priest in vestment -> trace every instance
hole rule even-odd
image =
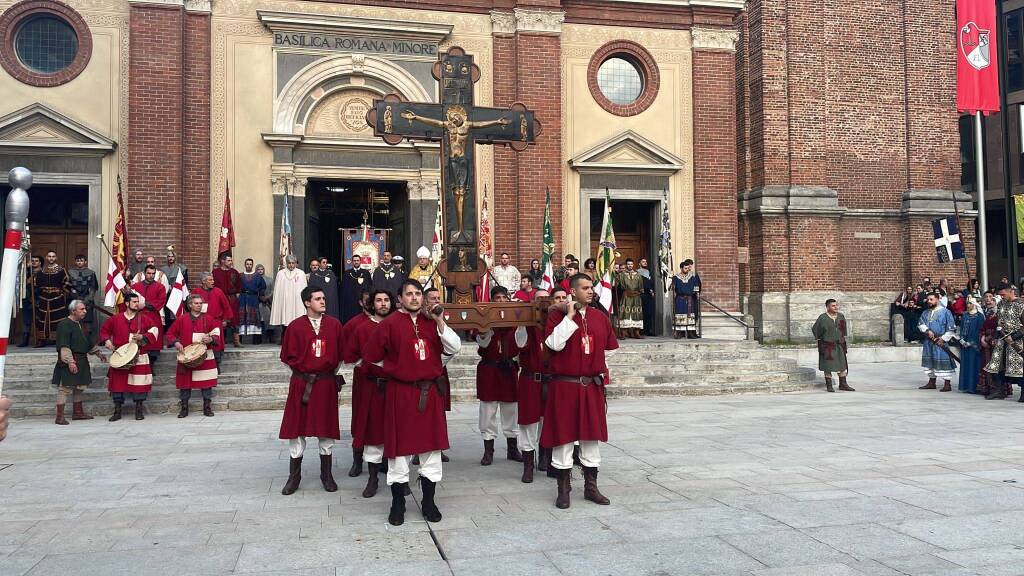
[[[286,259],[286,267],[279,270],[276,275],[273,284],[273,297],[271,301],[271,308],[269,324],[273,326],[281,326],[283,331],[294,319],[306,313],[302,302],[301,295],[302,290],[307,287],[306,275],[297,265],[297,258],[293,255],[288,255]]]
[[[355,254],[351,259],[351,267],[343,272],[340,291],[340,319],[343,323],[347,322],[355,316],[360,313],[360,296],[363,291],[369,292],[372,288],[372,278],[369,271],[362,267],[362,258]]]
[[[413,264],[408,275],[410,279],[417,280],[425,290],[431,288],[443,289],[440,275],[433,264],[430,259],[431,253],[425,246],[421,246],[416,252],[417,262]]]
[[[325,491],[334,492],[338,489],[332,473],[332,451],[335,441],[340,439],[338,397],[343,380],[338,373],[343,357],[343,326],[338,320],[326,314],[326,299],[323,291],[307,286],[300,295],[307,313],[292,321],[283,335],[280,358],[292,371],[279,437],[289,440],[290,459],[288,479],[281,493],[288,496],[298,489],[301,479],[301,467],[307,436],[317,436],[320,458],[320,479]]]

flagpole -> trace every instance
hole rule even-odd
[[[976,176],[977,210],[978,237],[976,239],[978,249],[977,272],[981,289],[986,291],[989,287],[987,273],[987,232],[985,200],[984,171],[985,171],[984,162],[982,124],[982,115],[981,111],[976,111],[974,129]],[[954,208],[957,206],[954,197]]]

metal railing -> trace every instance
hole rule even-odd
[[[751,339],[750,331],[753,330],[755,332],[754,339],[756,339],[756,327],[750,325],[740,318],[729,312],[702,296],[698,296],[700,301],[710,306],[730,319],[742,326],[747,330],[747,339]],[[703,334],[702,324],[703,318],[701,314],[698,318],[698,327],[699,333]]]

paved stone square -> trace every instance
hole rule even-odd
[[[0,451],[0,575],[191,575],[226,574],[326,576],[379,575],[778,575],[965,575],[1006,576],[1024,572],[1024,406],[958,394],[915,390],[923,381],[918,367],[905,363],[854,366],[851,383],[859,392],[632,399],[613,399],[610,408],[611,443],[604,447],[600,482],[614,504],[603,508],[582,500],[582,482],[575,481],[571,509],[554,509],[554,482],[541,474],[531,486],[519,482],[520,466],[498,458],[492,467],[479,467],[480,443],[475,432],[476,404],[458,403],[449,420],[453,446],[438,497],[444,520],[428,527],[411,501],[406,525],[396,529],[386,524],[389,496],[382,492],[369,501],[359,495],[366,477],[347,478],[350,452],[345,444],[336,449],[339,493],[326,494],[319,485],[315,441],[308,448],[301,490],[289,498],[279,494],[287,473],[287,445],[276,438],[280,412],[224,412],[211,419],[193,415],[182,422],[169,414],[112,423],[100,419],[59,427],[42,418],[16,420]]]

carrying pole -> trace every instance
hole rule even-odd
[[[977,275],[982,292],[988,289],[987,250],[987,236],[985,198],[984,175],[985,168],[984,163],[982,125],[982,115],[980,111],[975,111],[975,121],[974,130],[976,177],[977,210],[978,214],[977,218],[978,230],[976,241],[978,248]],[[954,198],[954,208],[956,203]]]

